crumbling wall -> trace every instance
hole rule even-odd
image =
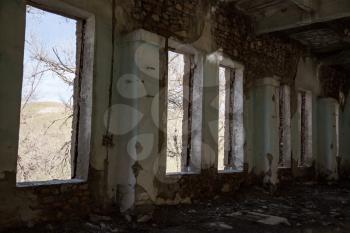
[[[330,66],[322,65],[319,70],[319,78],[321,85],[321,92],[320,96],[323,97],[330,97],[340,101],[340,92],[344,93],[348,93],[347,81],[346,77],[346,73],[340,69],[339,68]]]
[[[302,47],[289,39],[270,34],[258,36],[254,34],[254,29],[250,20],[239,12],[229,3],[221,3],[217,5],[213,18],[214,24],[212,31],[213,32],[217,48],[221,49],[234,60],[240,61],[245,67],[245,86],[250,86],[254,79],[268,77],[279,76],[282,84],[293,84],[297,70],[297,66],[302,51]]]
[[[255,35],[252,20],[235,9],[234,3],[222,1],[195,0],[185,1],[167,0],[169,1],[147,0],[136,0],[131,3],[128,1],[118,1],[118,12],[122,10],[126,12],[118,16],[125,17],[131,21],[120,19],[121,21],[119,30],[124,33],[140,28],[142,28],[154,33],[161,35],[167,38],[171,37],[177,39],[182,43],[187,44],[193,44],[203,50],[210,52],[214,52],[220,50],[233,60],[241,62],[245,67],[245,77],[248,82],[244,84],[249,85],[255,79],[267,77],[280,76],[282,84],[292,84],[296,75],[298,62],[300,57],[303,53],[303,47],[299,44],[287,38],[273,34],[261,35]],[[204,41],[210,41],[206,45]],[[134,23],[130,26],[130,21]]]
[[[88,215],[91,203],[90,196],[87,183],[82,183],[77,181],[73,181],[65,183],[58,183],[53,181],[51,184],[46,183],[41,185],[24,184],[20,186],[14,186],[15,176],[8,174],[4,180],[0,180],[0,198],[1,202],[0,209],[0,229],[18,227],[23,225],[29,227],[42,222],[57,222],[84,217]]]
[[[292,84],[295,76],[298,62],[302,49],[299,45],[287,39],[274,35],[255,36],[251,21],[233,8],[232,3],[203,0],[190,0],[186,1],[172,0],[115,0],[115,10],[111,0],[65,0],[60,2],[69,7],[60,7],[59,12],[63,13],[71,6],[92,13],[96,19],[96,42],[95,46],[92,130],[90,165],[88,184],[63,184],[46,186],[15,188],[15,181],[18,135],[22,63],[23,59],[25,0],[0,0],[0,26],[5,30],[0,36],[0,71],[1,75],[0,92],[0,106],[2,110],[0,120],[1,139],[0,148],[0,198],[0,224],[4,226],[43,221],[66,219],[79,214],[88,212],[89,198],[98,206],[110,207],[117,195],[116,179],[115,175],[119,165],[115,159],[124,151],[113,145],[119,137],[113,137],[111,145],[103,146],[102,140],[106,133],[105,115],[110,106],[109,100],[110,90],[116,92],[115,86],[120,77],[118,60],[116,54],[112,54],[113,48],[119,41],[119,37],[113,41],[113,24],[116,23],[115,31],[118,36],[142,28],[166,38],[172,37],[185,44],[191,44],[199,50],[208,54],[220,51],[233,60],[238,61],[245,66],[244,82],[247,91],[255,79],[279,76],[281,83]],[[219,193],[234,192],[248,176],[248,172],[237,174],[218,174],[214,167],[204,169],[200,175],[181,177],[173,183],[159,185],[158,180],[153,180],[154,185],[158,190],[157,197],[160,204],[183,202],[198,197],[212,197]],[[52,5],[52,11],[58,5],[57,1],[37,1]],[[145,83],[153,91],[156,79],[151,79]],[[114,101],[118,103],[118,95],[114,95]],[[148,105],[152,96],[146,96]],[[117,20],[111,19],[114,13]],[[150,125],[148,119],[144,125]],[[52,206],[58,207],[53,212]],[[11,206],[5,203],[16,203]],[[145,165],[153,166],[152,162]],[[204,88],[204,93],[209,89]]]
[[[155,179],[154,184],[158,189],[156,204],[160,205],[187,204],[191,204],[195,200],[201,200],[210,199],[218,195],[230,196],[236,192],[244,184],[248,184],[252,177],[248,174],[247,170],[240,173],[218,173],[216,168],[212,168],[210,169],[202,170],[201,175],[180,175],[169,178],[167,183]],[[143,202],[139,202],[139,204],[144,204]]]

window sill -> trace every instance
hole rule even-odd
[[[225,170],[218,170],[218,174],[231,174],[242,173],[245,171],[243,170],[232,169],[229,169]]]
[[[298,165],[297,168],[300,169],[308,169],[312,168],[312,165]]]
[[[193,175],[200,175],[200,172],[197,172],[190,171],[186,172],[174,172],[166,173],[166,176],[171,176],[169,177],[174,176],[178,176]]]
[[[291,167],[278,167],[279,170],[287,170],[291,169]]]
[[[57,186],[61,185],[82,184],[87,182],[85,180],[77,179],[72,179],[70,180],[58,180],[44,181],[26,182],[22,182],[16,183],[16,187],[19,188],[25,188],[38,187]]]

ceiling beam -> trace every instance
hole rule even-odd
[[[311,1],[309,0],[289,0],[292,2],[298,7],[303,10],[307,12],[311,12],[315,10],[313,8],[312,6],[312,2],[313,4],[312,0]]]
[[[319,0],[317,5],[313,5],[313,11],[308,12],[300,9],[300,7],[290,7],[284,11],[280,11],[272,16],[257,19],[256,25],[257,33],[260,34],[273,32],[285,30],[295,28],[312,24],[317,23],[329,21],[343,18],[350,17],[350,0]],[[294,2],[303,2],[300,0],[290,0]]]

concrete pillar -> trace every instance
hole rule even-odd
[[[219,100],[218,96],[219,68],[219,62],[215,54],[206,57],[204,63],[203,93],[203,153],[201,165],[203,170],[217,167],[218,160],[217,156],[218,152],[218,116]]]
[[[319,150],[316,163],[317,163],[318,175],[327,179],[332,180],[338,179],[338,170],[337,159],[339,155],[339,105],[338,101],[332,98],[323,98],[319,100],[318,117],[318,132],[319,136],[318,141]]]
[[[279,153],[279,82],[272,78],[266,78],[257,80],[252,90],[250,103],[251,107],[250,114],[250,126],[246,131],[251,131],[249,135],[251,143],[249,147],[250,155],[254,157],[248,160],[251,160],[250,170],[256,175],[262,178],[264,184],[274,185],[279,181],[277,176]]]
[[[119,202],[122,212],[132,210],[137,202],[148,201],[154,201],[157,193],[154,185],[154,181],[158,171],[159,155],[158,147],[159,123],[159,109],[160,47],[163,42],[162,38],[149,32],[142,30],[138,30],[122,37],[119,45],[118,56],[120,63],[118,78],[114,86],[114,104],[111,109],[111,120],[110,133],[114,134],[116,144],[110,154],[108,161],[108,191],[110,196],[115,195],[116,201]]]

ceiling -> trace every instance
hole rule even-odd
[[[223,1],[234,3],[236,8],[252,18],[255,21],[256,34],[272,33],[276,33],[284,35],[299,42],[309,48],[312,53],[318,57],[325,63],[331,65],[339,65],[350,71],[350,0],[225,0]]]

